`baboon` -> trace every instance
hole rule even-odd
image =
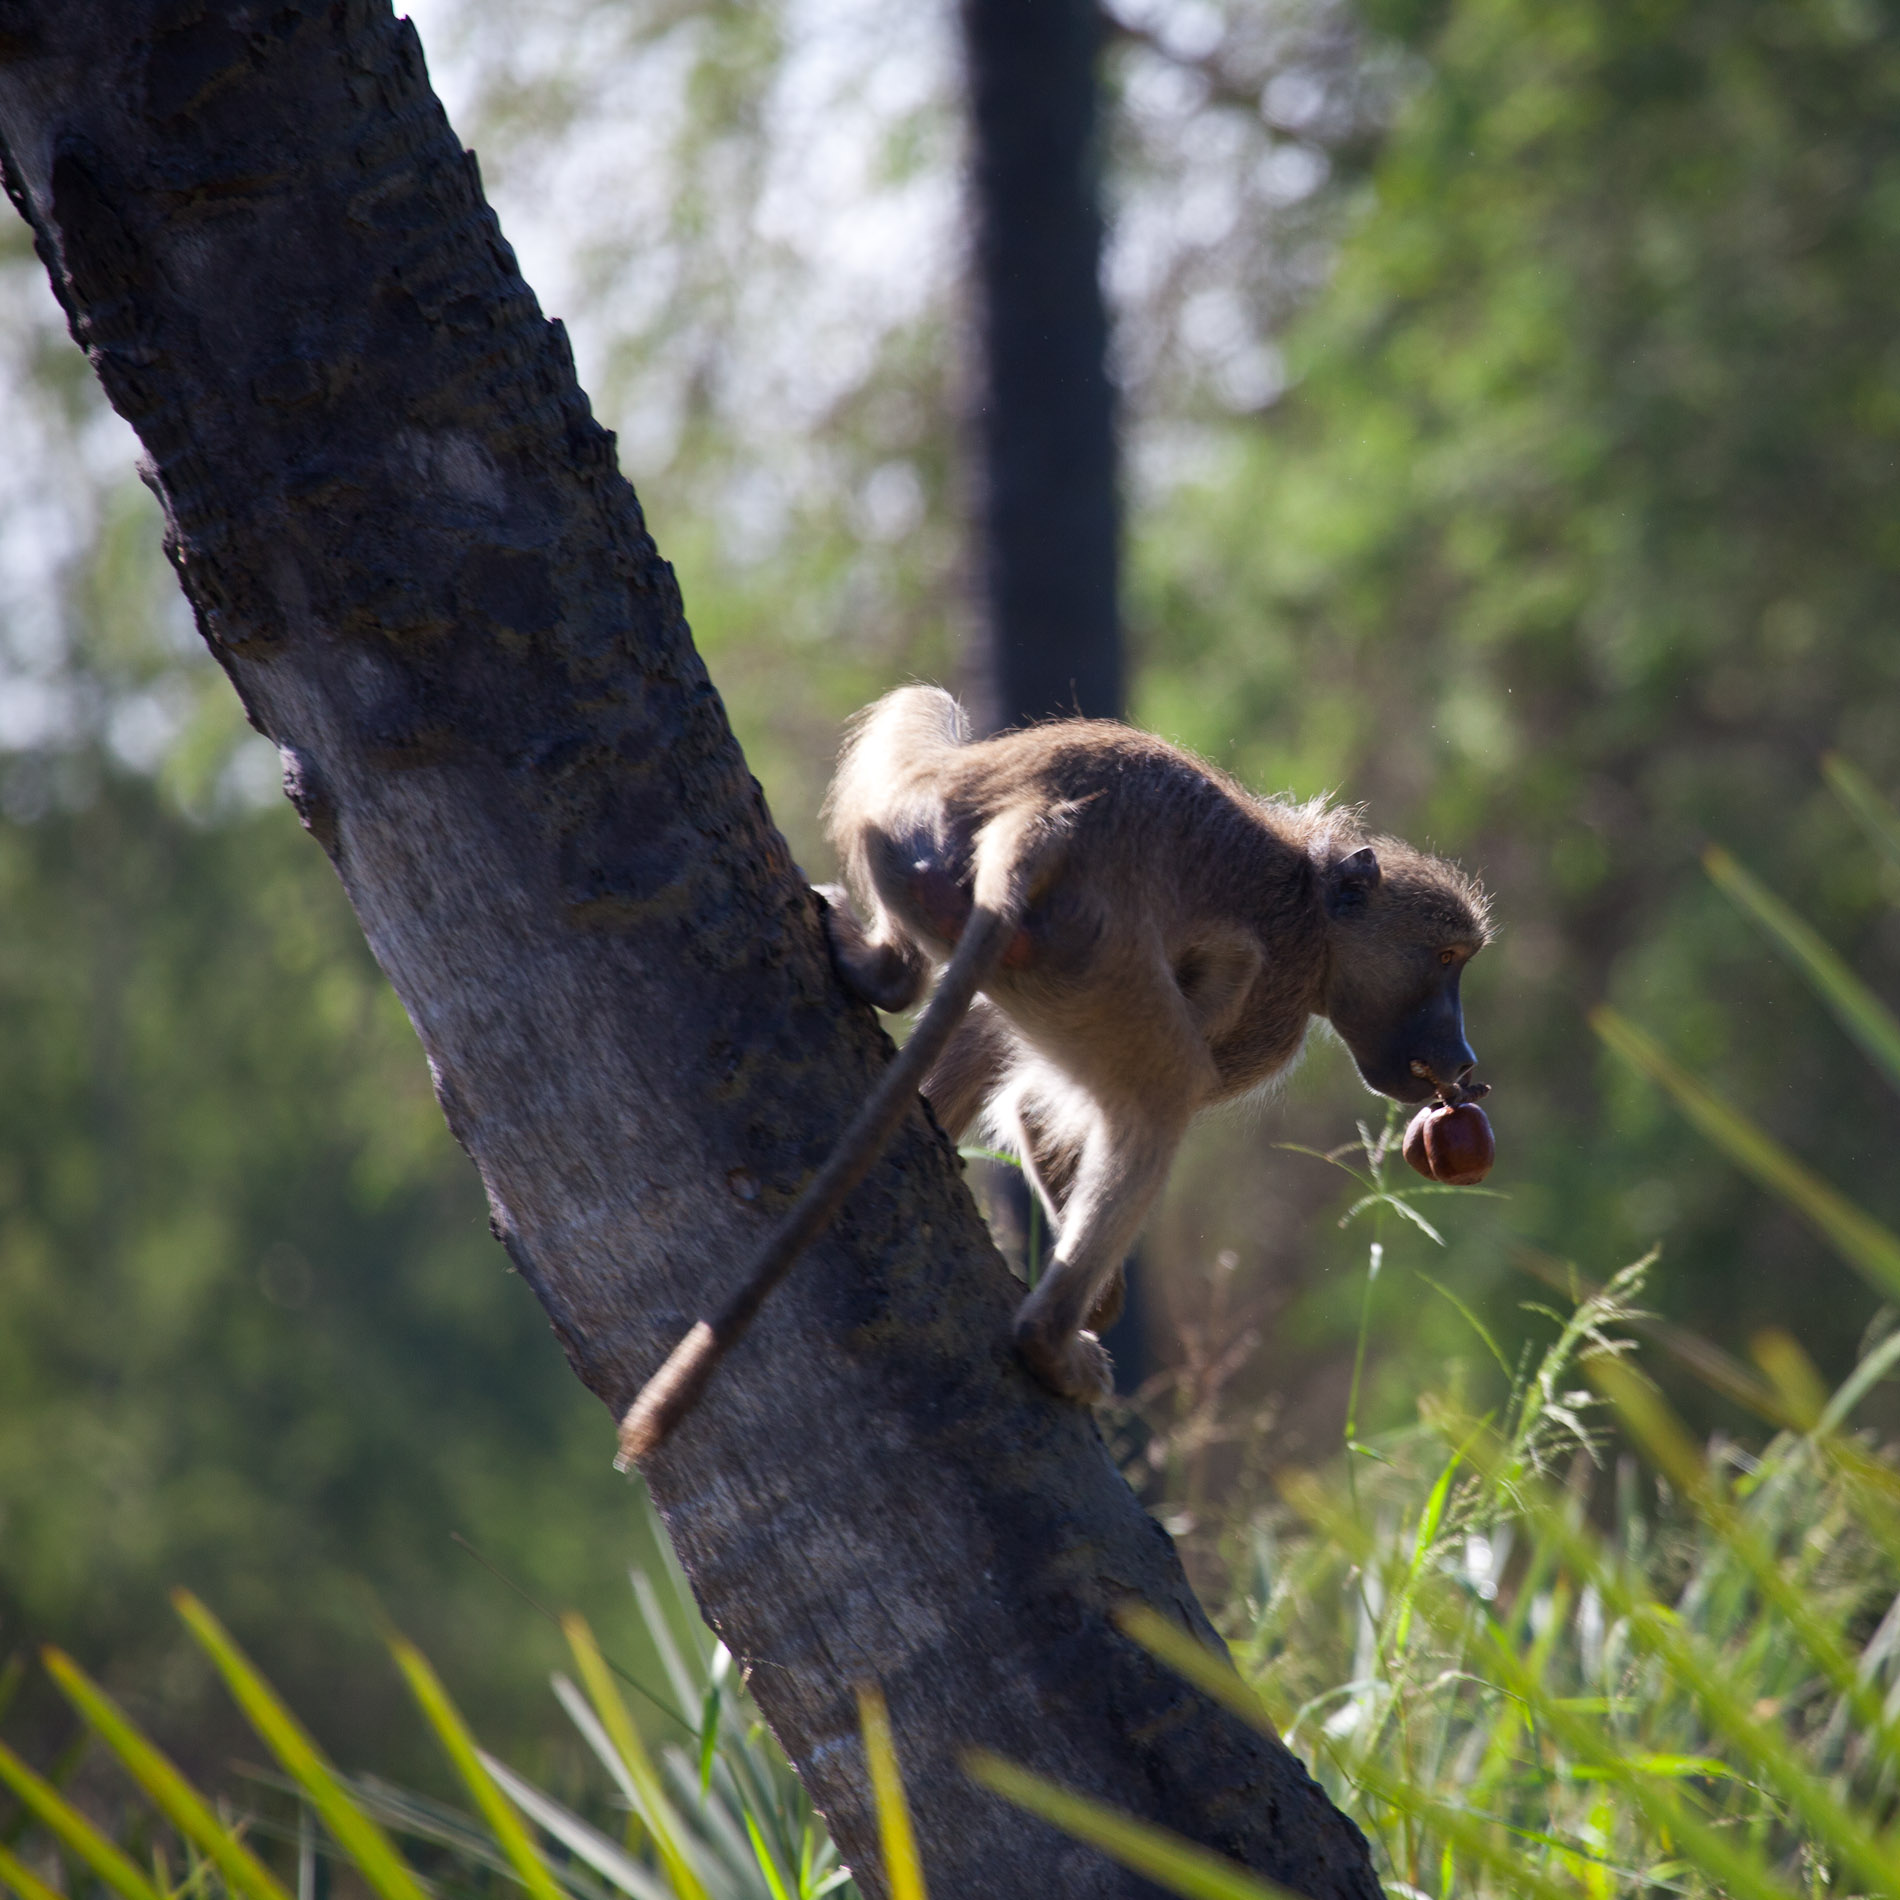
[[[1458,993],[1463,967],[1490,937],[1484,893],[1453,865],[1366,831],[1350,810],[1267,800],[1164,741],[1109,721],[1059,720],[971,742],[955,700],[938,688],[907,686],[862,712],[848,734],[825,812],[849,888],[824,891],[834,961],[850,987],[880,1010],[908,1010],[944,965],[932,1002],[879,1088],[717,1321],[698,1324],[622,1424],[622,1463],[649,1451],[687,1408],[767,1292],[868,1168],[919,1088],[952,1138],[978,1128],[1019,1155],[1056,1235],[1052,1259],[1014,1321],[1020,1356],[1050,1390],[1087,1404],[1109,1395],[1113,1370],[1097,1335],[1120,1302],[1122,1264],[1195,1114],[1272,1081],[1297,1058],[1314,1016],[1332,1023],[1370,1088],[1408,1104],[1479,1096]]]

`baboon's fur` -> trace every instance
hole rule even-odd
[[[1450,864],[1365,830],[1351,810],[1269,801],[1161,740],[1112,722],[1064,720],[972,742],[948,693],[917,685],[882,698],[853,723],[827,803],[827,822],[857,909],[835,892],[827,919],[839,968],[864,998],[889,1011],[911,1007],[991,892],[1002,909],[1001,953],[923,1085],[937,1117],[953,1137],[977,1127],[1019,1154],[1058,1234],[1052,1262],[1017,1314],[1017,1342],[1028,1364],[1056,1391],[1085,1402],[1107,1395],[1112,1369],[1093,1331],[1120,1301],[1120,1268],[1194,1114],[1280,1075],[1300,1052],[1312,1016],[1332,1021],[1370,1086],[1407,1103],[1462,1089],[1475,1061],[1462,1032],[1458,974],[1489,937],[1486,900],[1476,884]]]

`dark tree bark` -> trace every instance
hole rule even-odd
[[[976,447],[974,564],[996,726],[1076,713],[1113,719],[1125,711],[1118,597],[1119,532],[1114,397],[1106,366],[1107,326],[1101,286],[1097,72],[1103,25],[1095,0],[960,0],[970,127],[975,365],[970,424]]]
[[[286,791],[332,861],[427,1050],[446,1117],[482,1171],[497,1233],[542,1301],[576,1371],[616,1416],[820,1159],[888,1051],[871,1018],[832,981],[813,907],[747,773],[607,434],[593,422],[559,326],[543,322],[427,81],[416,36],[378,0],[0,0],[0,162],[82,346],[145,445],[174,563],[208,643],[286,762]],[[1114,1606],[1144,1600],[1209,1637],[1165,1536],[1137,1509],[1084,1413],[1038,1392],[1007,1349],[1012,1287],[975,1218],[948,1147],[921,1112],[647,1475],[696,1590],[872,1894],[882,1893],[851,1685],[875,1677],[889,1694],[929,1872],[944,1896],[1127,1894],[1141,1884],[980,1792],[959,1773],[958,1751],[975,1742],[1207,1842],[1313,1896],[1376,1896],[1363,1842],[1286,1752],[1242,1731],[1117,1634]]]

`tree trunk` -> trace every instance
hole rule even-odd
[[[287,793],[331,859],[426,1048],[447,1119],[482,1171],[497,1233],[541,1300],[576,1371],[616,1417],[677,1337],[723,1290],[860,1101],[888,1045],[831,978],[814,909],[746,771],[608,436],[592,419],[559,326],[544,322],[433,94],[413,30],[377,0],[0,0],[0,161],[82,346],[146,448],[174,562],[207,641],[285,762]],[[647,1475],[695,1589],[871,1894],[883,1893],[851,1685],[876,1678],[889,1694],[928,1871],[945,1897],[1138,1893],[1141,1884],[974,1788],[958,1753],[978,1743],[1217,1847],[1313,1896],[1376,1896],[1363,1842],[1285,1751],[1247,1734],[1118,1635],[1110,1611],[1143,1600],[1208,1636],[1167,1540],[1125,1490],[1085,1413],[1039,1392],[1008,1350],[1012,1288],[960,1186],[954,1155],[921,1111]]]
[[[1106,369],[1107,325],[1101,288],[1097,76],[1103,24],[1096,0],[961,0],[970,131],[975,369],[970,425],[975,444],[975,565],[992,703],[986,710],[998,728],[1053,716],[1121,717],[1124,710],[1118,596],[1119,522],[1113,392]]]
[[[972,453],[971,565],[977,584],[979,713],[990,730],[1061,716],[1123,717],[1126,709],[1119,604],[1120,529],[1114,393],[1106,366],[1108,328],[1102,289],[1098,70],[1104,33],[1097,0],[963,0],[960,8],[970,149],[968,210],[974,238],[970,275],[973,358],[965,429]],[[1136,1392],[1152,1372],[1144,1277],[1130,1262],[1122,1313],[1107,1336],[1119,1391]],[[986,1162],[984,1192],[1006,1231],[1024,1238],[1032,1231],[1031,1193],[1019,1168]]]

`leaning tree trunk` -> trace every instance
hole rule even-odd
[[[1108,330],[1100,277],[1102,240],[1097,72],[1104,29],[1097,0],[960,0],[968,117],[974,357],[968,426],[974,452],[973,561],[991,721],[1000,728],[1054,716],[1122,717],[1125,708],[1118,596],[1119,522],[1114,398],[1106,364]]]
[[[685,629],[675,584],[578,386],[560,328],[543,321],[427,82],[415,33],[377,0],[0,0],[0,162],[82,346],[147,450],[175,565],[207,641],[285,761],[287,793],[331,859],[427,1050],[446,1117],[483,1172],[496,1231],[539,1296],[578,1374],[616,1415],[675,1339],[722,1289],[842,1126],[887,1052],[871,1018],[831,981],[813,905],[767,816]],[[1123,1487],[1086,1415],[1037,1391],[1007,1349],[1011,1288],[959,1184],[954,1156],[921,1112],[647,1475],[701,1601],[872,1894],[882,1893],[851,1685],[876,1678],[889,1693],[928,1869],[945,1896],[1136,1893],[1140,1884],[979,1791],[958,1770],[959,1751],[978,1743],[1220,1848],[1312,1896],[1376,1895],[1362,1840],[1283,1750],[1248,1735],[1117,1634],[1115,1606],[1142,1600],[1208,1635],[1166,1539]]]

